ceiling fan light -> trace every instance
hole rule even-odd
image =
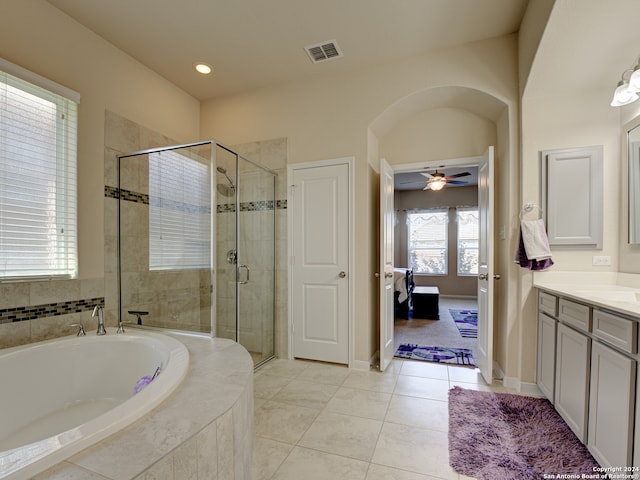
[[[638,94],[634,91],[629,89],[629,83],[621,79],[614,93],[613,99],[610,106],[621,106],[629,104],[635,101],[639,98]]]
[[[433,179],[428,182],[428,185],[431,190],[438,191],[442,189],[446,184],[447,183],[445,178],[443,177],[434,177]]]

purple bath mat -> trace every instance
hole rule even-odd
[[[593,475],[598,464],[561,418],[548,400],[517,395],[476,391],[455,387],[449,391],[449,446],[450,464],[458,473],[481,480],[539,480],[545,478],[585,478],[581,475]]]
[[[478,322],[477,310],[449,309],[449,311],[460,333],[463,338],[477,338]]]
[[[475,363],[471,349],[457,348],[451,348],[435,346],[428,346],[413,344],[401,344],[398,348],[394,356],[401,358],[419,360],[440,363],[446,363],[459,365],[474,366]]]

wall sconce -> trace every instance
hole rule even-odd
[[[638,91],[640,93],[640,59],[635,67],[624,72],[623,71],[622,77],[615,90],[611,104],[611,106],[621,106],[629,104],[639,99]],[[629,74],[626,79],[627,74]]]

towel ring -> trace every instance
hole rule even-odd
[[[531,203],[526,203],[523,207],[520,212],[519,217],[521,221],[524,219],[524,215],[525,215],[532,212],[537,209],[538,211],[538,218],[542,218],[544,213],[543,209],[539,206],[535,204]]]

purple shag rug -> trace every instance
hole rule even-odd
[[[482,480],[541,480],[545,475],[572,474],[592,474],[599,465],[562,419],[547,399],[508,394],[476,391],[455,387],[449,391],[449,446],[450,464],[458,473]]]

